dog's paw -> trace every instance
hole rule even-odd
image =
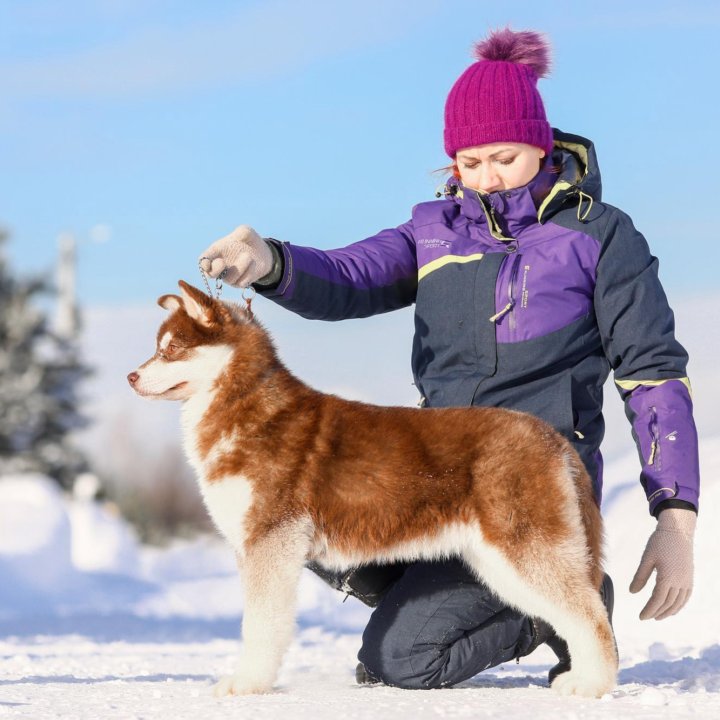
[[[213,686],[213,693],[214,697],[219,698],[235,695],[239,696],[241,695],[262,694],[270,692],[273,689],[271,684],[260,680],[247,677],[236,673],[236,674],[224,676]]]
[[[551,686],[553,690],[564,696],[575,695],[591,698],[599,698],[603,695],[612,691],[615,685],[615,681],[604,680],[595,676],[588,676],[571,669],[567,672],[561,674],[556,677]]]

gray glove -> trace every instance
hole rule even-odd
[[[653,619],[660,620],[675,614],[685,605],[691,594],[693,585],[693,541],[696,522],[696,515],[691,509],[667,508],[660,513],[657,526],[649,539],[638,568],[630,586],[630,593],[637,593],[645,586],[653,570],[656,570],[655,587],[649,600],[640,613],[640,620]]]
[[[265,277],[273,271],[274,263],[274,256],[267,242],[252,228],[246,225],[241,225],[232,232],[213,243],[201,255],[200,266],[210,277],[217,278],[224,270],[223,280],[234,287],[244,288]]]

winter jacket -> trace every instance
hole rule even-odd
[[[612,368],[642,461],[641,480],[652,514],[668,506],[698,508],[699,487],[698,454],[685,350],[674,338],[674,317],[657,276],[658,262],[626,214],[601,200],[601,182],[592,142],[581,137],[555,131],[555,152],[537,176],[525,187],[486,194],[466,188],[457,179],[448,180],[438,200],[418,204],[406,223],[341,249],[325,251],[282,243],[283,275],[276,288],[262,292],[275,302],[307,318],[329,320],[363,317],[415,304],[415,332],[411,361],[415,383],[428,407],[497,406],[529,412],[547,421],[572,442],[590,473],[598,503],[602,489],[603,386]]]

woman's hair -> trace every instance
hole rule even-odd
[[[453,160],[450,164],[440,168],[430,171],[434,175],[448,175],[455,178],[459,180],[460,176],[459,171],[456,160]]]

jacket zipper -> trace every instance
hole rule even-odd
[[[515,295],[515,290],[521,258],[520,254],[516,253],[511,273],[509,287],[508,291],[509,303],[511,306],[509,317],[509,327],[514,330],[516,326],[516,317],[514,310],[516,303],[514,295]]]
[[[508,313],[510,313],[509,322],[511,329],[515,329],[515,314],[511,312],[516,304],[514,296],[514,291],[519,267],[522,256],[517,252],[513,260],[513,265],[511,269],[508,287],[508,303],[497,313],[488,319],[492,322],[497,322]],[[507,260],[508,255],[503,261]]]
[[[495,210],[491,202],[483,200],[481,195],[478,191],[478,196],[481,206],[484,210],[490,233],[495,239],[505,242],[512,241],[514,238],[505,237],[495,214]]]

